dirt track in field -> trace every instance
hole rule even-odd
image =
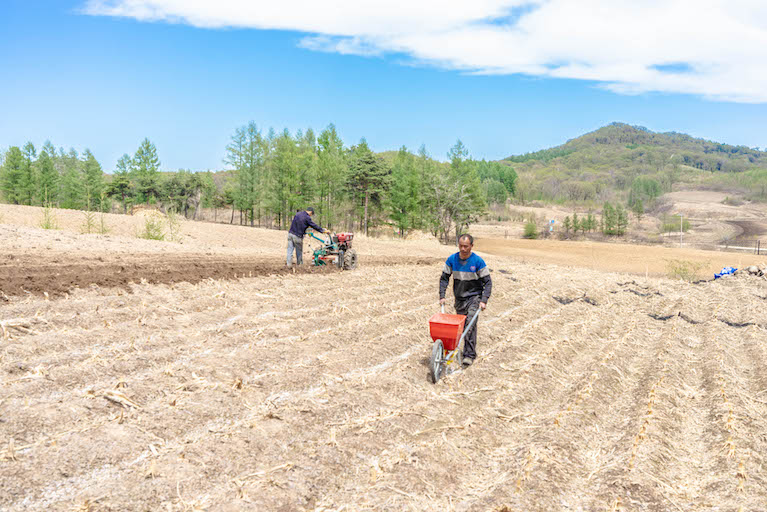
[[[488,255],[495,290],[479,325],[479,358],[468,370],[452,373],[435,385],[428,379],[428,318],[437,311],[436,288],[443,257],[429,258],[420,244],[369,242],[364,254],[374,258],[354,272],[268,274],[165,284],[139,281],[125,286],[80,286],[57,298],[23,294],[0,302],[0,510],[169,510],[339,511],[358,510],[552,511],[764,510],[767,499],[767,397],[767,279],[742,274],[698,284],[533,263]],[[167,243],[155,257],[182,262],[201,253]],[[75,256],[89,266],[112,240],[75,239],[93,244]],[[280,261],[282,245],[261,257]],[[62,234],[36,233],[45,247],[51,237]],[[147,253],[130,252],[124,257],[151,258]],[[31,258],[30,248],[16,251]]]
[[[752,242],[755,239],[764,238],[767,228],[762,221],[744,220],[727,221],[730,225],[734,226],[738,234],[732,241],[733,242],[742,241],[740,240]]]

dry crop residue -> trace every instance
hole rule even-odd
[[[710,508],[760,510],[767,499],[767,484],[763,476],[767,406],[767,351],[763,311],[767,280],[738,275],[698,285],[581,270],[564,274],[559,268],[489,257],[495,292],[479,324],[479,356],[475,364],[432,385],[428,377],[428,318],[437,310],[436,291],[442,258],[413,260],[422,264],[395,264],[409,253],[405,244],[401,253],[391,253],[353,272],[269,274],[175,283],[136,282],[127,294],[123,287],[74,289],[63,297],[11,296],[0,305],[0,510],[21,510],[335,510],[690,510]]]

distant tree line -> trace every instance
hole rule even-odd
[[[593,232],[599,232],[605,235],[619,236],[625,234],[628,228],[629,221],[627,212],[623,206],[619,203],[614,204],[610,202],[605,202],[602,207],[601,215],[598,220],[596,215],[590,211],[587,214],[580,217],[575,213],[571,216],[566,216],[563,222],[561,236],[568,238],[572,235],[577,236],[579,231],[582,235]]]
[[[175,173],[160,173],[160,163],[155,146],[146,138],[140,145],[133,158],[126,154],[120,158],[112,175],[106,174],[90,150],[86,149],[81,155],[73,148],[66,152],[63,148],[56,150],[50,141],[46,141],[38,153],[34,145],[29,141],[23,148],[11,147],[3,154],[0,170],[0,190],[5,201],[12,204],[46,206],[93,211],[111,211],[115,200],[124,214],[136,204],[159,204],[166,208],[172,208],[188,216],[191,210],[196,211],[204,190],[214,186],[210,173],[193,173],[182,170]]]
[[[403,146],[399,151],[374,154],[364,138],[350,147],[344,144],[334,125],[330,125],[317,135],[310,129],[292,134],[287,130],[278,133],[271,129],[264,133],[252,122],[236,129],[226,149],[225,163],[229,170],[221,173],[161,172],[157,149],[149,139],[143,140],[133,156],[124,153],[111,174],[105,174],[93,154],[87,148],[81,156],[74,150],[55,149],[49,141],[38,152],[30,141],[23,148],[12,147],[2,155],[0,163],[0,190],[3,200],[13,204],[54,206],[64,208],[111,211],[115,207],[126,213],[135,205],[148,204],[181,212],[194,219],[200,207],[231,210],[230,222],[285,229],[298,209],[315,206],[320,224],[335,229],[352,229],[367,233],[385,227],[403,236],[413,230],[427,230],[444,241],[450,240],[480,218],[490,204],[504,204],[517,190],[517,173],[504,163],[473,160],[460,139],[449,151],[447,163],[434,160],[423,145],[415,154]]]
[[[223,186],[221,203],[234,205],[239,214],[240,223],[286,227],[297,210],[314,204],[319,224],[333,228],[355,229],[367,233],[373,228],[388,225],[402,236],[412,230],[426,230],[446,241],[465,229],[485,212],[489,203],[503,203],[515,192],[516,174],[513,169],[497,162],[474,161],[460,139],[451,149],[446,164],[432,159],[423,145],[415,155],[404,146],[397,152],[374,154],[364,138],[354,145],[346,146],[332,123],[318,135],[311,129],[292,134],[287,130],[277,133],[271,129],[265,134],[252,122],[235,130],[227,149],[226,163],[234,170],[234,177]]]
[[[104,189],[104,177],[101,166],[92,153],[87,148],[81,155],[72,148],[67,153],[62,147],[57,151],[50,142],[46,142],[38,152],[33,143],[29,142],[21,148],[13,146],[4,154],[0,175],[0,188],[6,201],[13,204],[34,205],[52,204],[63,208],[89,209],[98,205]]]

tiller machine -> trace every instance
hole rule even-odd
[[[356,250],[352,248],[353,233],[337,233],[328,235],[328,240],[324,240],[313,233],[309,235],[323,244],[313,252],[313,266],[334,265],[343,270],[351,270],[356,268],[358,260]]]

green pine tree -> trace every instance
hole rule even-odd
[[[380,203],[390,184],[390,171],[383,162],[378,159],[371,151],[366,141],[363,137],[359,143],[351,149],[349,165],[346,180],[346,186],[355,202],[360,216],[360,226],[363,232],[367,235],[369,231],[369,222],[371,214],[371,205]]]
[[[20,195],[22,204],[31,205],[35,203],[35,194],[37,189],[38,181],[35,162],[36,162],[37,154],[35,147],[31,142],[27,142],[22,150],[23,154],[23,163],[22,167],[21,180],[19,184],[20,190]]]
[[[470,224],[477,221],[485,211],[485,200],[481,190],[480,180],[476,168],[476,162],[470,159],[468,150],[463,144],[460,138],[447,154],[450,161],[449,178],[451,184],[449,200],[447,206],[455,230],[456,242],[459,235],[467,230]]]
[[[261,134],[255,123],[251,121],[246,125],[237,129],[226,149],[225,163],[232,166],[237,184],[234,200],[235,207],[241,211],[241,222],[249,220],[252,226],[257,219],[260,226],[265,197],[263,190],[266,184],[266,159],[269,148],[269,143]],[[246,213],[246,218],[242,219],[242,212]]]
[[[615,216],[616,220],[616,233],[614,234],[622,235],[626,233],[628,226],[628,215],[626,211],[622,205],[619,202],[616,206]]]
[[[318,150],[316,137],[313,130],[310,127],[302,137],[297,136],[298,154],[298,164],[299,168],[298,173],[299,186],[298,191],[298,202],[301,207],[306,207],[313,204],[318,192],[317,180],[318,160]]]
[[[129,155],[125,154],[117,161],[116,168],[111,181],[106,188],[105,194],[109,197],[115,197],[119,199],[123,207],[123,213],[127,215],[128,207],[132,202],[134,191],[133,184],[130,179],[132,160]]]
[[[160,163],[155,145],[146,137],[141,143],[132,160],[131,174],[136,186],[136,202],[141,203],[155,202],[158,198],[159,192],[159,171]]]
[[[274,141],[274,152],[270,162],[269,173],[269,202],[270,210],[275,216],[279,227],[286,226],[299,207],[300,191],[298,149],[295,140],[286,128]]]
[[[104,191],[104,178],[101,166],[89,149],[86,149],[82,158],[83,184],[85,188],[85,208],[89,211],[100,205],[100,200],[101,196]]]
[[[398,229],[400,236],[404,236],[408,230],[416,227],[420,217],[419,207],[421,200],[420,194],[421,190],[416,163],[415,156],[408,151],[406,147],[402,145],[395,159],[392,168],[392,180],[389,198],[390,215]]]
[[[617,224],[618,221],[616,212],[614,206],[609,202],[605,202],[603,206],[602,222],[603,224],[603,233],[609,235],[614,235],[618,234],[617,229],[618,229]]]
[[[318,216],[320,225],[324,227],[326,225],[331,228],[338,221],[337,200],[341,197],[347,156],[341,139],[336,130],[335,126],[331,123],[320,134],[318,138],[318,149],[316,177],[317,181]]]
[[[12,204],[22,204],[24,196],[23,184],[23,177],[24,157],[21,150],[16,146],[11,146],[5,155],[2,171],[0,174],[0,188],[3,192],[6,201]]]
[[[48,202],[52,204],[56,204],[58,200],[58,196],[60,177],[55,165],[56,151],[50,141],[46,141],[43,146],[38,159],[39,175],[39,179],[37,193],[37,197],[40,204],[44,204],[46,196]]]
[[[597,227],[596,219],[594,215],[593,215],[591,211],[589,211],[587,218],[587,231],[591,232],[595,230]]]
[[[62,208],[73,209],[81,209],[85,207],[87,202],[83,177],[81,170],[81,162],[78,157],[77,153],[74,149],[70,149],[69,153],[63,156],[64,173],[61,178],[61,187],[59,195],[59,203]]]
[[[438,222],[439,216],[437,212],[437,207],[435,195],[439,188],[437,176],[437,167],[436,163],[430,156],[427,151],[426,147],[422,144],[419,149],[416,162],[419,184],[419,192],[420,202],[418,210],[418,215],[416,227],[420,228],[427,229],[436,237],[439,233],[440,222]]]

